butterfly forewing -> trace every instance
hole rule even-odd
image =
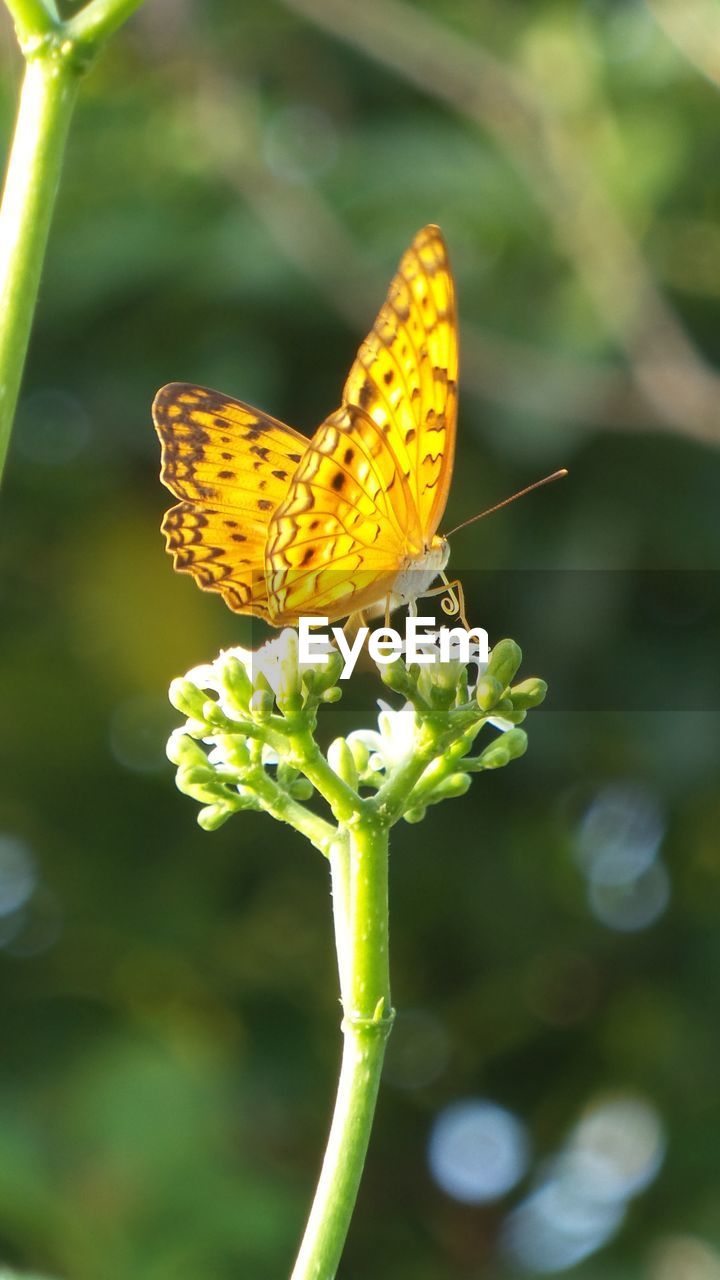
[[[458,342],[454,287],[444,240],[438,227],[429,225],[418,233],[403,257],[372,330],[362,344],[345,385],[343,403],[359,405],[385,431],[400,468],[402,480],[411,493],[426,542],[435,533],[446,504],[453,467],[457,411]]]
[[[309,442],[304,436],[258,410],[210,390],[186,384],[169,384],[157,394],[152,414],[162,447],[162,481],[181,502],[166,513],[162,527],[176,570],[190,573],[202,588],[219,591],[233,610],[268,617],[268,602],[264,571],[264,557],[270,518],[287,493],[291,479]]]

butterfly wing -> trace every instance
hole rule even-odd
[[[287,495],[270,520],[266,563],[270,610],[276,624],[294,621],[299,614],[326,616],[331,621],[374,604],[389,594],[413,535],[420,550],[417,513],[384,430],[360,408],[346,404],[322,424],[308,446]]]
[[[423,227],[402,258],[384,304],[351,369],[343,391],[343,404],[359,406],[387,435],[403,477],[410,490],[425,542],[435,533],[445,508],[453,469],[457,411],[458,345],[454,286],[444,239],[437,225]]]
[[[161,526],[176,569],[191,574],[202,589],[219,591],[232,610],[270,618],[264,564],[268,529],[273,512],[285,498],[293,476],[307,448],[308,439],[256,409],[211,390],[177,382],[162,388],[154,399],[153,418],[162,446],[161,480],[180,502],[168,511]]]
[[[456,424],[458,356],[454,288],[444,241],[438,228],[430,225],[418,233],[400,263],[374,327],[361,346],[344,387],[342,407],[321,426],[311,442],[286,497],[270,521],[266,562],[270,609],[275,618],[289,621],[302,612],[337,618],[375,603],[390,593],[399,571],[429,545],[445,507],[453,466]]]

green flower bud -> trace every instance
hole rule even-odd
[[[316,675],[317,673],[315,668],[308,668],[303,671],[301,679],[302,688],[308,694],[312,694],[316,689]]]
[[[182,778],[183,790],[195,786],[218,785],[215,772],[205,759],[203,763],[182,764],[178,770],[177,776],[179,785]]]
[[[520,647],[512,639],[503,639],[494,646],[491,652],[488,667],[484,676],[490,676],[497,680],[504,689],[510,684],[520,666],[522,659],[522,653]]]
[[[406,666],[402,658],[398,657],[392,662],[386,665],[379,665],[379,672],[382,682],[393,691],[406,695],[415,688],[415,683],[410,677]]]
[[[403,816],[405,821],[412,825],[419,823],[424,819],[426,812],[426,806],[417,806],[407,810]]]
[[[492,712],[502,697],[505,686],[492,676],[485,674],[479,680],[476,688],[475,695],[478,705],[483,712]]]
[[[252,718],[261,723],[268,720],[272,714],[273,710],[273,697],[272,693],[269,689],[257,688],[253,694],[249,702],[249,710]],[[264,676],[260,673],[262,679],[264,680]]]
[[[221,676],[223,687],[227,692],[232,703],[242,712],[247,711],[249,701],[253,691],[253,687],[245,665],[235,655],[229,655],[223,660]]]
[[[222,751],[226,761],[231,768],[242,771],[250,765],[250,754],[246,739],[241,735],[217,735],[214,739]]]
[[[520,725],[527,717],[527,711],[514,709],[511,702],[508,710],[498,710],[497,714],[514,725]]]
[[[274,699],[274,692],[271,684],[264,672],[260,669],[253,672],[252,682],[255,691],[268,692]]]
[[[497,716],[509,716],[513,711],[513,703],[509,697],[503,697],[495,705],[493,710]]]
[[[200,827],[207,831],[212,831],[216,830],[225,823],[234,811],[234,807],[225,803],[215,803],[200,810],[197,817],[197,821]]]
[[[358,738],[352,737],[346,742],[352,755],[357,773],[360,776],[364,773],[367,767],[369,759],[369,751],[365,743]]]
[[[521,757],[527,749],[527,735],[523,730],[515,728],[507,731],[485,748],[478,758],[483,768],[488,769],[503,767],[512,760]]]
[[[297,692],[291,693],[278,693],[276,699],[278,708],[286,718],[291,718],[295,716],[302,710],[303,704],[302,694]]]
[[[448,709],[455,703],[459,681],[465,671],[465,665],[458,660],[452,659],[446,662],[434,662],[422,667],[417,682],[417,688],[421,697],[432,706],[443,710]]]
[[[299,775],[298,769],[286,761],[281,760],[278,764],[277,769],[277,781],[282,785],[288,787],[296,780]]]
[[[354,758],[351,750],[344,738],[339,737],[332,742],[328,750],[327,756],[330,766],[339,777],[355,790],[358,785],[358,778]]]
[[[429,799],[429,803],[435,803],[442,800],[458,797],[464,795],[470,787],[472,779],[469,774],[457,772],[441,780],[433,790]]]
[[[279,707],[282,702],[287,702],[300,695],[301,691],[301,678],[299,666],[299,642],[297,630],[286,628],[281,634],[281,654],[279,662],[279,670],[276,685],[276,693]]]
[[[327,662],[309,669],[305,674],[313,676],[311,682],[313,691],[319,694],[329,692],[331,688],[335,687],[345,664],[342,656],[335,647],[329,651]],[[332,701],[337,699],[329,699]]]
[[[510,695],[514,710],[527,710],[540,705],[545,699],[547,692],[547,684],[543,679],[533,677],[526,680],[512,687],[510,691]]]
[[[293,799],[303,802],[308,800],[312,797],[314,790],[313,784],[307,779],[303,777],[298,777],[289,788],[289,792]]]
[[[168,740],[166,751],[169,760],[176,765],[207,765],[207,755],[194,739],[188,736],[184,731],[175,729]]]
[[[439,710],[447,710],[454,705],[456,701],[457,691],[457,683],[450,687],[445,687],[439,684],[431,684],[429,691],[429,701],[431,706]],[[421,682],[419,680],[419,690],[421,693],[420,686]]]
[[[338,702],[342,697],[342,690],[338,685],[334,685],[327,688],[322,692],[321,698],[322,702],[330,704]]]
[[[215,700],[208,698],[203,705],[203,716],[205,723],[209,726],[220,726],[225,727],[228,723],[228,718],[223,710]]]
[[[206,803],[215,803],[224,792],[224,785],[215,779],[211,769],[205,772],[204,777],[199,777],[195,767],[188,769],[180,767],[176,776],[176,785],[178,790],[196,800]]]
[[[176,678],[170,684],[168,697],[172,705],[184,715],[200,720],[204,720],[203,709],[208,696],[185,678]]]

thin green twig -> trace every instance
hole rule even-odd
[[[68,38],[84,48],[89,48],[94,52],[122,25],[126,22],[141,5],[144,0],[91,0],[64,25]]]
[[[24,77],[17,120],[0,214],[0,476],[7,451],[35,309],[42,267],[63,159],[65,144],[77,93],[78,77],[70,62],[55,63],[39,58],[28,63]]]
[[[6,0],[27,65],[21,90],[17,120],[10,153],[0,214],[0,478],[5,464],[38,295],[40,280],[69,129],[80,79],[104,41],[138,8],[142,0],[94,0],[65,23],[41,0]]]
[[[29,37],[51,32],[58,26],[57,18],[41,0],[5,0],[6,6],[13,20],[21,46]]]

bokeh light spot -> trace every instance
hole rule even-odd
[[[651,792],[629,783],[618,783],[603,788],[595,797],[583,816],[577,835],[576,846],[578,862],[592,884],[609,885],[626,884],[647,870],[655,859],[664,834],[664,823],[658,802]]]
[[[510,1260],[527,1270],[539,1273],[562,1271],[580,1262],[608,1242],[623,1222],[628,1201],[646,1188],[658,1173],[666,1150],[663,1126],[656,1109],[644,1098],[628,1095],[594,1100],[571,1132],[561,1151],[542,1169],[538,1186],[507,1216],[502,1228],[501,1247]]]
[[[4,944],[4,950],[10,955],[18,959],[25,959],[45,953],[52,948],[60,936],[62,928],[62,912],[56,895],[45,887],[41,887],[27,904],[14,918],[18,925]]]
[[[493,1102],[480,1099],[466,1099],[447,1106],[436,1118],[429,1140],[428,1161],[433,1178],[446,1194],[464,1203],[479,1204],[498,1199],[511,1189],[524,1175],[529,1161],[529,1144],[525,1129],[519,1120],[507,1110]]]
[[[562,1181],[552,1179],[533,1193],[508,1215],[503,1228],[503,1247],[506,1254],[525,1269],[539,1273],[550,1273],[568,1269],[589,1256],[609,1240],[621,1223],[624,1210],[620,1205],[596,1205],[575,1194],[573,1188]]]
[[[626,1096],[599,1102],[591,1107],[577,1125],[569,1143],[569,1158],[574,1167],[574,1177],[581,1183],[587,1183],[594,1199],[603,1201],[623,1199],[634,1196],[647,1187],[657,1174],[664,1156],[665,1142],[662,1123],[654,1107],[642,1098]]]
[[[109,741],[112,754],[121,765],[135,772],[146,773],[161,771],[167,767],[165,746],[173,721],[174,713],[166,699],[150,695],[138,694],[124,699],[113,711],[109,727]]]
[[[593,913],[600,922],[618,931],[631,932],[647,928],[658,920],[667,907],[670,897],[670,885],[668,873],[662,863],[657,862],[630,883],[613,885],[605,884],[591,884],[588,891],[588,899]]]
[[[662,1238],[654,1248],[648,1274],[649,1280],[720,1280],[720,1253],[704,1240],[690,1235],[673,1235]]]
[[[37,882],[37,874],[34,860],[28,848],[23,841],[9,834],[0,834],[0,917],[15,913],[28,901],[35,889]]]

